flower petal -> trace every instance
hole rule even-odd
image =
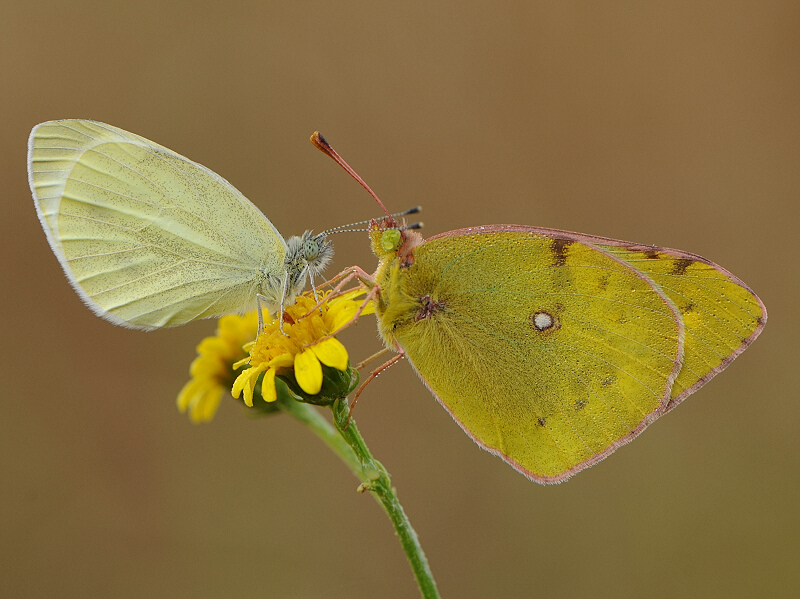
[[[183,412],[188,411],[190,419],[194,422],[204,422],[212,419],[225,392],[225,388],[229,386],[235,370],[249,362],[250,358],[246,355],[241,346],[256,337],[257,314],[254,312],[245,316],[230,315],[219,318],[216,335],[204,338],[197,346],[197,356],[191,364],[189,371],[191,378],[179,393],[177,400],[178,408]],[[248,379],[244,376],[239,382],[237,393],[240,395]],[[231,367],[235,362],[236,368]]]
[[[240,368],[246,364],[251,360],[250,356],[248,356],[232,364],[231,369],[235,371],[236,370]]]
[[[352,322],[358,309],[363,305],[363,301],[355,301],[339,302],[338,299],[333,301],[326,320],[331,330],[335,333]],[[361,316],[372,314],[375,312],[375,307],[374,302],[370,301],[364,307]]]
[[[231,394],[233,398],[238,399],[240,396],[245,383],[246,379],[249,375],[249,371],[245,370],[238,375],[234,382],[231,390]]]
[[[180,412],[184,413],[191,404],[195,396],[200,392],[203,385],[203,382],[196,379],[193,379],[187,382],[179,393],[177,399],[177,405]]]
[[[313,395],[317,394],[321,390],[323,377],[321,364],[313,351],[308,348],[297,355],[294,362],[294,370],[297,381],[302,390],[309,394]]]
[[[216,413],[224,393],[224,388],[220,386],[216,386],[207,390],[190,406],[189,414],[191,421],[196,424],[209,421],[213,418]]]
[[[243,389],[244,399],[245,404],[249,407],[253,407],[253,401],[254,387],[257,377],[251,376],[246,379]]]
[[[347,351],[343,344],[336,339],[332,337],[311,346],[310,348],[322,364],[342,371],[346,369],[348,364],[348,356]]]
[[[274,402],[277,398],[277,394],[275,384],[275,380],[276,370],[273,368],[268,368],[262,380],[261,389],[261,394],[265,402]]]
[[[338,332],[352,321],[357,309],[354,305],[352,309],[348,309],[350,306],[345,306],[335,311],[331,310],[331,314],[329,316],[329,326],[335,335]]]
[[[261,365],[242,371],[234,382],[231,392],[232,397],[237,398],[244,392],[244,402],[248,407],[252,407],[253,390],[256,381],[260,373],[266,369],[266,364]]]
[[[273,368],[286,368],[291,367],[294,363],[294,357],[290,354],[281,354],[268,361],[267,365]]]

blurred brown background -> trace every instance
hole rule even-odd
[[[252,421],[229,399],[210,425],[194,426],[174,408],[197,342],[215,328],[211,320],[150,335],[115,327],[92,315],[68,285],[37,221],[26,180],[24,147],[32,125],[55,118],[95,118],[138,133],[206,165],[236,184],[288,236],[376,216],[373,201],[348,177],[307,142],[318,128],[394,210],[422,203],[427,235],[469,225],[515,223],[554,227],[685,249],[717,261],[747,282],[765,301],[771,317],[763,336],[722,375],[612,458],[557,487],[539,487],[472,444],[402,362],[374,383],[358,405],[358,425],[389,471],[425,547],[443,597],[788,597],[800,594],[800,531],[797,204],[800,191],[800,5],[792,2],[728,3],[527,3],[219,2],[6,2],[0,4],[0,177],[4,186],[0,241],[2,252],[2,417],[0,421],[0,594],[5,597],[416,597],[415,583],[387,519],[373,499],[355,492],[357,481],[315,437],[287,417]],[[335,270],[355,263],[371,271],[375,264],[363,235],[337,236]],[[378,348],[372,317],[344,337],[357,360]]]

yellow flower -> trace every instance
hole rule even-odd
[[[254,312],[243,316],[229,314],[219,319],[216,335],[204,338],[197,347],[198,355],[190,366],[191,379],[180,392],[177,398],[177,406],[181,412],[189,411],[189,418],[196,423],[208,421],[214,417],[222,398],[234,379],[233,365],[247,355],[242,346],[256,338],[258,315]]]
[[[252,408],[254,390],[260,375],[264,373],[261,385],[261,396],[269,403],[277,399],[275,376],[293,368],[295,378],[300,388],[309,395],[320,394],[323,382],[322,364],[344,372],[348,367],[348,356],[345,347],[331,335],[351,320],[364,301],[358,298],[364,294],[364,289],[356,289],[337,296],[322,303],[320,308],[316,307],[317,301],[310,292],[298,297],[295,304],[287,307],[283,315],[283,333],[278,320],[267,322],[255,342],[249,345],[249,357],[233,365],[235,369],[248,363],[249,367],[238,376],[233,385],[232,394],[235,399],[243,394],[244,403]],[[374,307],[370,302],[361,314],[374,314]],[[330,292],[321,295],[326,297]]]

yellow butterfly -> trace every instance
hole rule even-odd
[[[389,217],[373,222],[370,233],[373,250],[380,262],[374,277],[359,273],[374,297],[379,331],[387,347],[406,356],[426,386],[474,441],[531,479],[541,483],[557,483],[594,464],[639,435],[652,422],[675,407],[729,365],[761,332],[768,317],[763,303],[741,280],[711,261],[686,252],[558,230],[515,225],[483,226],[442,233],[427,240]],[[373,192],[320,137],[314,144],[342,164],[368,191]]]
[[[28,176],[38,215],[52,249],[74,288],[93,312],[115,324],[142,329],[179,325],[192,320],[251,310],[260,299],[270,312],[281,311],[303,290],[307,278],[320,273],[334,253],[324,234],[314,235],[310,232],[285,240],[262,212],[227,181],[205,167],[144,138],[107,124],[82,119],[45,122],[32,129],[28,147]]]

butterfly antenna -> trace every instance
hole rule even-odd
[[[361,186],[365,188],[387,215],[391,218],[392,216],[383,203],[371,188],[364,181],[338,154],[319,132],[317,131],[311,136],[310,140],[317,148],[330,157],[355,179]]]
[[[410,224],[399,227],[399,230],[414,230],[423,228],[424,224],[421,222],[416,222]]]
[[[319,235],[328,236],[336,233],[349,232],[368,232],[370,228],[352,228],[362,225],[367,225],[374,219],[369,219],[367,220],[361,221],[345,225],[339,226],[324,231]],[[405,211],[392,214],[392,218],[405,216],[418,213],[422,210],[420,206],[416,206]],[[402,227],[403,228],[420,228],[416,225],[421,225],[421,223],[414,223],[414,224]]]

